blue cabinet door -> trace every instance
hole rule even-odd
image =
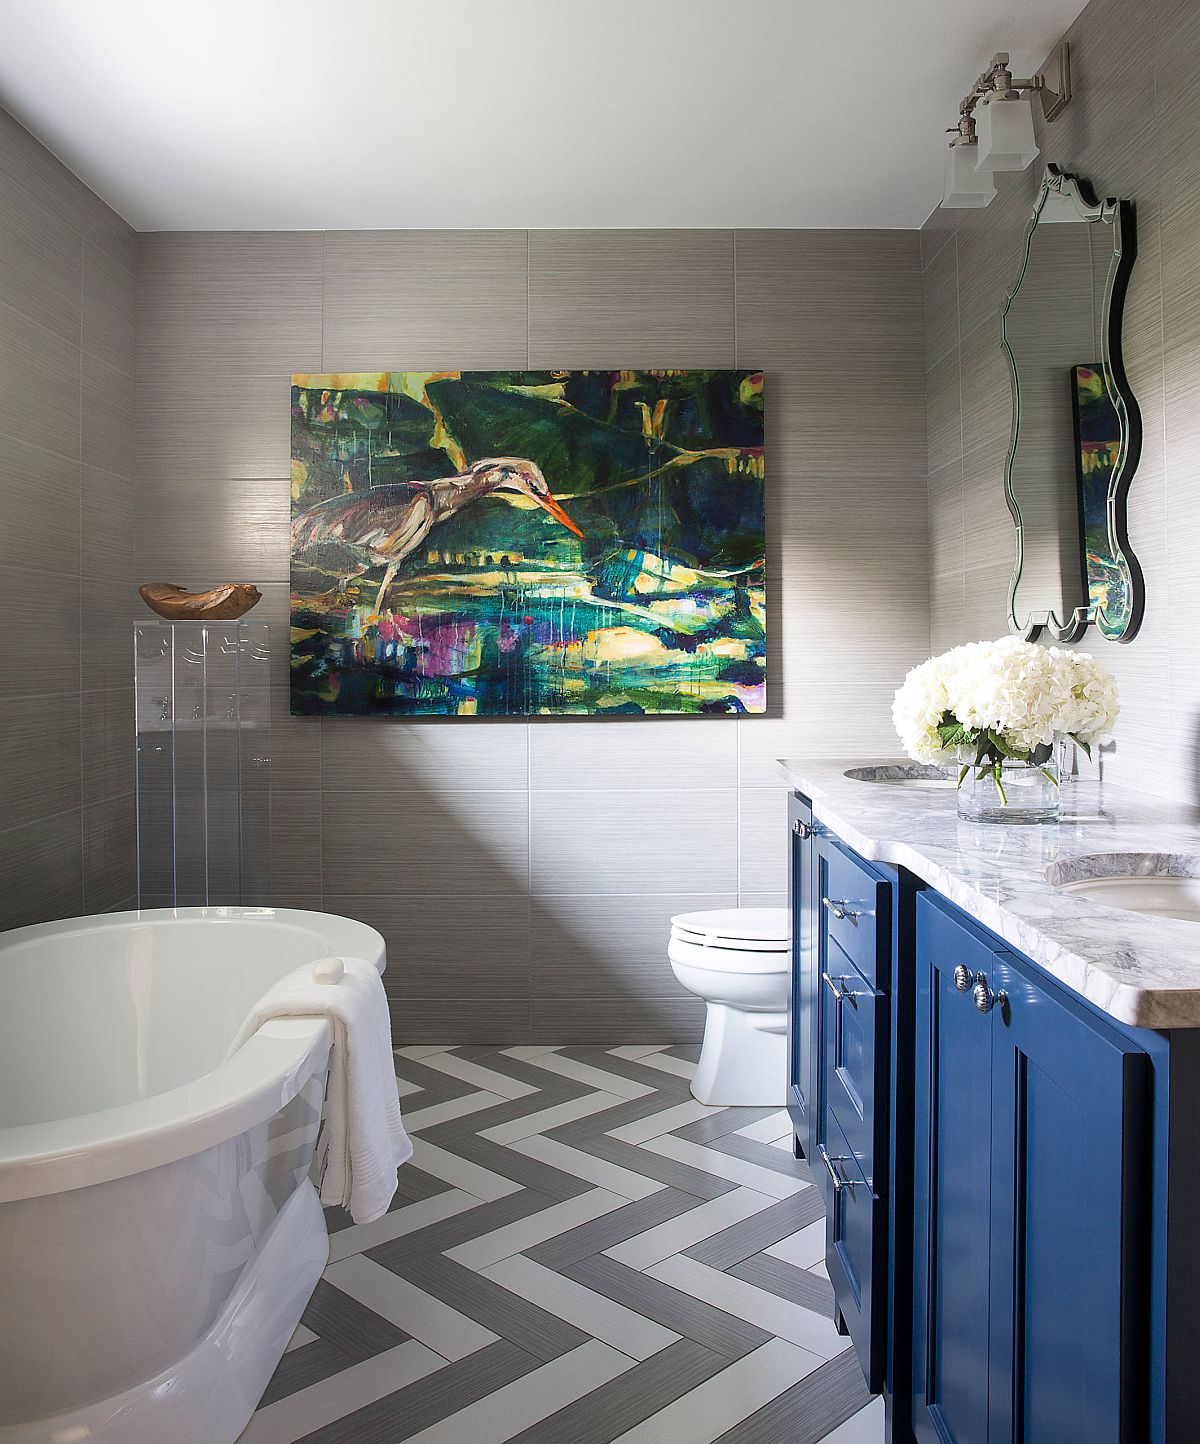
[[[914,1184],[913,1369],[913,1425],[917,1439],[934,1444],[989,1444],[989,1234],[991,1223],[991,1168],[992,1060],[987,1019],[975,1011],[970,991],[959,988],[963,978],[992,967],[993,951],[927,895],[917,898]]]
[[[990,1444],[1129,1444],[1146,1438],[1145,1287],[1149,1267],[1146,1153],[1151,1059],[1137,1045],[1040,976],[1025,961],[999,954],[985,983],[992,1029],[992,1064]]]
[[[811,808],[795,794],[789,800],[790,845],[789,856],[792,933],[791,983],[788,1013],[788,1080],[787,1103],[796,1137],[796,1151],[808,1159],[815,1159],[816,1126],[817,1048],[817,983],[813,937],[813,829]]]

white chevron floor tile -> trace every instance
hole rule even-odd
[[[886,1428],[884,1403],[882,1398],[877,1398],[825,1437],[823,1444],[885,1444]]]
[[[822,1359],[777,1337],[746,1355],[619,1437],[615,1444],[709,1444],[820,1366]]]
[[[646,1269],[647,1274],[792,1343],[828,1359],[845,1350],[846,1342],[837,1332],[831,1319],[686,1256],[676,1255]]]
[[[414,1141],[413,1163],[416,1167],[463,1191],[474,1194],[479,1199],[493,1201],[520,1190],[522,1185],[431,1143],[418,1136]]]
[[[405,1111],[403,1116],[405,1128],[410,1134],[490,1108],[502,1105],[509,1100],[494,1092],[477,1091],[422,1108]]]
[[[425,1059],[435,1054],[448,1051],[453,1045],[438,1045],[406,1045],[393,1050],[396,1056],[418,1061]]]
[[[643,1270],[775,1204],[778,1199],[746,1188],[738,1188],[703,1203],[604,1251],[607,1256],[634,1269]]]
[[[478,1089],[497,1093],[509,1099],[525,1097],[538,1091],[534,1086],[466,1058],[455,1052],[443,1052],[424,1058],[424,1065],[471,1084]]]
[[[669,1158],[707,1172],[717,1177],[769,1194],[778,1200],[791,1196],[812,1185],[804,1179],[792,1177],[672,1135],[665,1135],[648,1141],[641,1146]]]
[[[600,1091],[584,1095],[490,1128],[480,1129],[480,1136],[493,1142],[506,1145],[553,1129],[622,1104],[627,1100],[615,1094]]]
[[[560,1075],[588,1087],[617,1094],[626,1099],[642,1097],[654,1091],[650,1086],[631,1080],[623,1076],[557,1053],[549,1053],[530,1060],[532,1065]]]
[[[535,1304],[585,1332],[642,1361],[679,1339],[678,1334],[606,1297],[518,1253],[481,1271],[484,1275],[526,1300]]]
[[[613,1056],[629,1061],[637,1061],[646,1058],[649,1054],[662,1052],[670,1045],[666,1044],[658,1045],[634,1045],[611,1048],[606,1051]]]
[[[397,1090],[399,1097],[403,1098],[415,1096],[425,1090],[419,1085],[397,1073]]]
[[[633,1367],[635,1360],[596,1340],[589,1341],[411,1437],[406,1444],[499,1444]]]
[[[804,1269],[811,1269],[824,1261],[826,1246],[826,1221],[822,1218],[766,1248],[764,1252],[785,1262]]]
[[[239,1439],[238,1444],[288,1444],[446,1366],[448,1361],[415,1340],[408,1340],[394,1348],[387,1350],[258,1410]]]
[[[658,1181],[549,1138],[537,1135],[510,1143],[512,1149],[630,1200],[643,1198],[654,1192],[661,1191],[666,1185]]]
[[[435,1195],[394,1210],[369,1223],[350,1226],[331,1234],[329,1261],[335,1263],[343,1258],[375,1247],[480,1206],[483,1202],[482,1198],[459,1189],[451,1188]]]
[[[497,1335],[457,1310],[384,1267],[361,1255],[345,1258],[328,1268],[325,1275],[327,1281],[448,1360],[456,1361],[497,1341]]]
[[[781,1110],[746,1126],[734,1130],[737,1135],[757,1142],[770,1143],[783,1138],[791,1139],[793,1130],[790,1116],[786,1110]]]
[[[303,1325],[298,1325],[286,1346],[285,1353],[315,1341],[318,1336]]]
[[[561,1202],[448,1250],[447,1257],[478,1271],[516,1253],[522,1252],[559,1234],[628,1204],[629,1199],[602,1189],[594,1189]]]
[[[697,1064],[666,1053],[653,1053],[645,1056],[639,1060],[643,1064],[689,1080],[694,1076]]]
[[[694,1100],[688,1100],[611,1130],[609,1135],[625,1143],[639,1144],[724,1110],[702,1104]]]
[[[502,1049],[503,1054],[519,1061],[528,1061],[558,1050],[564,1045],[517,1045]]]

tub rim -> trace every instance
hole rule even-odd
[[[107,1109],[57,1120],[0,1128],[0,1205],[116,1180],[202,1152],[265,1121],[283,1108],[326,1063],[332,1032],[325,1018],[281,1018],[264,1023],[238,1051],[213,1070],[174,1089]],[[349,924],[345,940],[330,940],[345,956],[366,956],[382,973],[386,955],[382,936],[365,924],[333,914],[297,909],[220,907],[138,910],[36,924],[0,934],[0,949],[36,937],[55,937],[77,932],[117,929],[132,923],[230,919],[314,925],[319,921]],[[338,941],[352,941],[353,948],[338,948]]]

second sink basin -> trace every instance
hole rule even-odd
[[[1200,860],[1166,855],[1126,855],[1096,856],[1057,863],[1047,869],[1047,878],[1063,892],[1104,906],[1143,914],[1200,923]]]

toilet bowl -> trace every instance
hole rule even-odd
[[[786,1094],[786,1039],[790,957],[790,918],[784,908],[733,908],[681,914],[672,918],[668,954],[676,980],[706,1003],[707,1012],[703,1046],[691,1089],[698,1102],[714,1106],[784,1106]]]

